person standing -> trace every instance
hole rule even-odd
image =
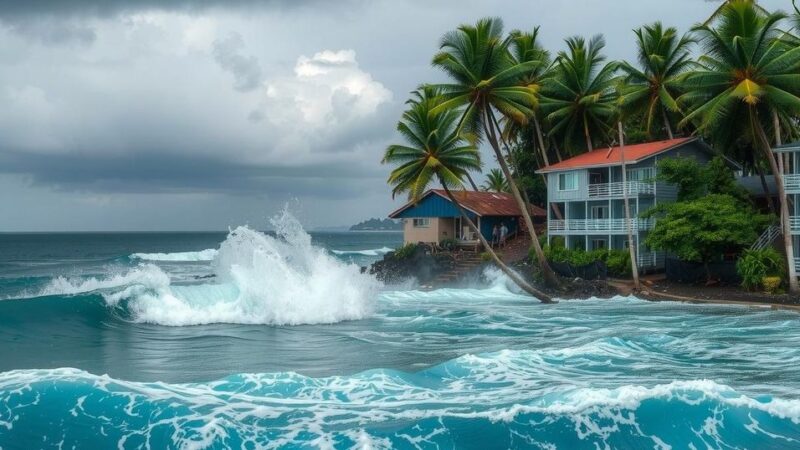
[[[501,224],[500,231],[500,248],[505,247],[505,244],[508,232],[508,228],[506,226],[504,222]]]
[[[496,247],[499,243],[500,235],[500,227],[496,224],[495,224],[492,230],[492,239],[491,243],[492,247]]]

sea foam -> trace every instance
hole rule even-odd
[[[381,248],[361,250],[331,250],[333,254],[342,255],[350,255],[373,256],[380,256],[388,253],[394,250],[386,246]]]
[[[110,305],[122,304],[130,310],[134,321],[173,326],[226,323],[290,325],[338,322],[363,318],[371,314],[373,301],[381,285],[374,277],[361,273],[359,266],[344,263],[311,243],[311,238],[291,214],[285,211],[271,220],[276,232],[275,237],[242,226],[231,231],[212,262],[217,282],[213,284],[172,285],[169,276],[160,268],[151,264],[142,264],[126,272],[99,279],[95,278],[72,280],[61,277],[54,279],[40,295],[70,295],[99,291]]]
[[[150,261],[171,262],[191,262],[212,261],[218,254],[218,249],[206,249],[201,251],[187,252],[163,253],[135,253],[129,256],[133,259]]]

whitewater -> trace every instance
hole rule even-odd
[[[488,272],[484,281],[467,287],[426,291],[382,284],[359,268],[400,244],[395,235],[311,235],[285,211],[272,219],[270,234],[243,227],[213,235],[125,236],[110,244],[108,236],[0,238],[0,322],[0,449],[54,448],[540,448],[800,448],[800,315],[792,312],[746,307],[649,302],[632,297],[562,301],[544,306],[515,290],[500,273]]]

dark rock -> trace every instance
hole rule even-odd
[[[415,278],[421,283],[425,283],[453,267],[455,263],[453,256],[448,253],[434,253],[430,247],[423,245],[418,245],[412,255],[402,258],[397,256],[395,252],[390,252],[384,255],[383,259],[372,264],[368,273],[375,275],[378,279],[387,283],[399,282],[411,278]]]

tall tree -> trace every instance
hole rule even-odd
[[[509,191],[509,187],[508,182],[505,178],[501,170],[496,168],[492,168],[487,174],[485,183],[481,186],[484,191],[492,192],[505,193]]]
[[[639,114],[643,116],[646,135],[651,138],[655,123],[661,122],[668,139],[674,138],[671,115],[681,112],[676,100],[679,95],[680,76],[692,67],[689,48],[694,40],[687,35],[680,37],[674,27],[664,29],[660,21],[634,30],[637,40],[639,68],[625,62],[621,62],[621,69],[626,74],[619,101],[621,107],[630,114]]]
[[[568,50],[559,52],[552,73],[542,88],[540,106],[551,126],[550,133],[556,135],[564,148],[573,154],[582,146],[588,151],[593,150],[596,138],[608,136],[613,126],[616,96],[615,88],[617,80],[616,73],[618,64],[613,62],[604,64],[605,58],[601,53],[605,45],[603,37],[597,34],[588,43],[581,37],[573,37],[566,39]]]
[[[442,100],[437,90],[431,87],[427,87],[415,92],[407,103],[409,107],[398,124],[397,129],[407,143],[391,145],[386,150],[382,163],[395,165],[387,181],[393,186],[393,195],[408,193],[410,200],[417,201],[431,184],[438,181],[451,201],[458,209],[462,218],[475,233],[497,266],[518,286],[543,302],[551,302],[549,296],[533,287],[504,263],[494,251],[475,224],[458,201],[458,194],[451,191],[463,189],[463,181],[469,171],[481,169],[478,149],[464,139],[458,129],[459,111],[451,109],[436,109]]]
[[[500,132],[497,112],[518,122],[525,123],[533,114],[537,100],[535,87],[520,84],[523,76],[540,65],[541,61],[528,61],[520,63],[514,60],[509,51],[510,40],[503,37],[503,24],[499,18],[480,19],[475,25],[462,25],[442,37],[440,51],[433,57],[433,65],[444,71],[451,78],[451,83],[438,85],[446,99],[435,110],[462,110],[460,127],[486,139],[494,152],[500,168],[507,180],[514,180],[506,159],[500,147]],[[510,189],[521,211],[532,242],[544,280],[549,285],[558,285],[558,280],[550,267],[539,243],[527,205],[516,184],[510,181]]]
[[[681,97],[691,106],[691,112],[684,118],[683,123],[695,123],[700,131],[709,135],[719,148],[727,148],[737,141],[747,142],[769,165],[774,175],[781,209],[781,219],[784,243],[788,260],[790,290],[798,293],[798,283],[793,262],[793,246],[783,177],[766,131],[772,128],[773,112],[780,117],[796,117],[800,110],[800,46],[787,46],[778,38],[782,33],[777,27],[786,15],[779,13],[766,14],[760,11],[752,0],[730,0],[722,8],[714,25],[698,25],[694,29],[706,53],[699,58],[699,68],[688,73],[684,84],[688,92]]]

